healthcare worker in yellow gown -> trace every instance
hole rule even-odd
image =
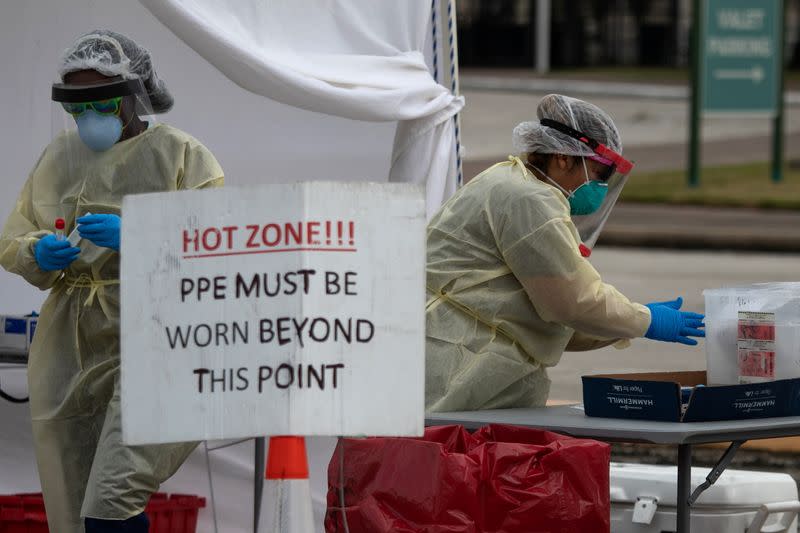
[[[680,311],[682,300],[644,305],[632,302],[613,287],[603,282],[587,257],[633,165],[624,158],[618,131],[608,114],[590,103],[560,95],[548,95],[539,102],[536,121],[522,123],[514,129],[514,146],[520,155],[491,167],[461,187],[429,222],[427,239],[426,380],[426,409],[433,411],[471,410],[545,405],[549,390],[547,368],[557,364],[564,350],[587,350],[615,344],[622,347],[636,337],[694,345],[704,334],[703,315]]]
[[[52,95],[67,128],[59,132],[34,167],[0,235],[0,265],[24,278],[31,284],[50,293],[43,307],[31,349],[28,369],[33,435],[50,531],[55,533],[148,532],[148,521],[143,512],[151,494],[174,473],[194,447],[196,443],[150,446],[124,446],[121,440],[119,374],[120,363],[119,276],[120,254],[137,251],[120,249],[121,206],[124,195],[223,186],[223,172],[212,154],[196,139],[168,125],[156,123],[152,115],[168,111],[174,102],[163,81],[156,76],[149,53],[131,40],[111,31],[96,31],[79,38],[61,59],[60,82],[53,85]],[[67,233],[76,226],[83,239],[74,247],[54,234],[56,218],[65,219]]]

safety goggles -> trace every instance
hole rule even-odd
[[[583,133],[565,124],[549,119],[541,119],[540,123],[544,126],[552,128],[587,145],[596,155],[589,158],[601,163],[609,169],[603,172],[605,179],[601,176],[600,179],[606,181],[611,178],[616,171],[625,176],[633,169],[633,163],[605,145]]]
[[[66,112],[76,117],[81,115],[90,109],[102,115],[119,115],[123,97],[119,96],[114,98],[90,102],[71,103],[69,102],[60,102]]]
[[[114,78],[107,82],[96,84],[86,85],[57,83],[52,86],[51,97],[53,101],[61,103],[66,111],[74,115],[73,111],[85,112],[89,108],[108,114],[118,110],[121,98],[125,96],[136,95],[140,97],[147,94],[140,78],[128,79]],[[77,104],[74,106],[68,106],[63,104]]]

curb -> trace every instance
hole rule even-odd
[[[663,248],[678,250],[701,250],[800,253],[800,232],[796,231],[800,224],[800,211],[784,210],[768,210],[743,207],[739,208],[668,204],[653,204],[620,202],[615,207],[598,240],[598,244],[630,247]]]
[[[795,253],[800,253],[800,236],[788,236],[764,235],[760,236],[710,233],[706,234],[698,234],[697,230],[690,228],[665,231],[655,229],[628,227],[616,225],[607,225],[603,230],[598,240],[598,245],[603,246],[635,247],[640,248],[658,248],[676,250],[702,250]],[[800,266],[797,272],[800,276]]]

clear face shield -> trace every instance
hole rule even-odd
[[[119,214],[119,205],[128,185],[119,179],[119,167],[132,143],[142,145],[147,143],[145,133],[156,125],[155,116],[143,83],[138,78],[106,77],[92,71],[82,71],[68,83],[53,83],[52,90],[51,130],[53,138],[46,157],[40,163],[49,176],[59,184],[50,191],[39,191],[38,209],[45,211],[39,214],[43,220],[64,220],[64,233],[69,235],[76,226],[76,219],[88,213],[99,214]],[[138,173],[146,177],[156,162],[140,157]]]
[[[90,73],[85,83],[55,83],[52,87],[52,99],[54,103],[53,118],[53,132],[55,136],[72,131],[77,132],[79,140],[92,152],[101,153],[110,149],[117,143],[134,137],[152,125],[155,116],[144,86],[140,79],[124,79],[120,77],[106,77],[91,71],[83,71]]]
[[[555,129],[581,142],[591,149],[594,154],[585,158],[591,161],[591,171],[587,170],[587,178],[599,182],[608,188],[602,203],[598,209],[588,214],[571,215],[572,221],[576,225],[583,244],[582,253],[587,257],[596,243],[601,232],[624,186],[633,167],[633,163],[605,145],[593,139],[581,132],[569,126],[550,119],[542,119],[541,124]]]

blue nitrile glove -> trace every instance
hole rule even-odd
[[[696,345],[697,341],[689,337],[705,337],[705,331],[698,328],[704,328],[704,315],[696,313],[680,311],[683,301],[681,297],[673,301],[651,303],[646,305],[651,311],[651,323],[644,337],[651,339],[670,342],[677,342],[688,345]]]
[[[120,246],[120,226],[121,220],[118,215],[110,214],[92,214],[78,218],[78,230],[81,237],[89,240],[98,246],[105,247],[118,251]]]
[[[40,268],[45,271],[50,271],[61,270],[65,268],[79,256],[80,249],[75,247],[71,247],[68,241],[64,239],[59,239],[54,235],[50,234],[40,239],[36,244],[34,250],[35,259]]]

